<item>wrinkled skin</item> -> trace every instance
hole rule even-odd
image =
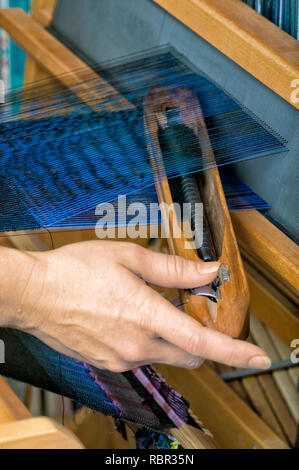
[[[0,325],[17,328],[32,334],[53,348],[76,359],[89,363],[97,367],[119,372],[150,363],[166,363],[189,368],[199,367],[204,358],[239,367],[268,368],[270,363],[264,352],[256,346],[242,341],[232,339],[220,333],[203,327],[195,320],[177,309],[144,282],[166,287],[191,288],[209,283],[217,276],[219,263],[200,263],[173,256],[152,252],[132,243],[103,241],[91,241],[70,245],[48,252],[22,252],[7,248],[1,248],[0,253],[2,274],[5,284],[2,294],[0,316]]]

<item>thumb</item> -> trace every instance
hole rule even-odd
[[[133,250],[128,250],[125,255],[124,265],[131,270],[141,275],[144,280],[160,286],[172,288],[192,288],[197,287],[211,283],[216,278],[219,269],[220,263],[216,262],[203,262],[190,260],[177,256],[158,253],[148,250],[137,245]]]

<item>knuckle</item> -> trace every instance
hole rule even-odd
[[[205,356],[205,353],[207,349],[207,342],[205,336],[202,334],[193,334],[189,340],[188,345],[188,350],[191,355],[198,356]]]
[[[158,306],[152,303],[152,300],[147,291],[143,291],[144,287],[141,287],[142,297],[141,295],[140,300],[135,307],[134,314],[136,321],[138,325],[142,330],[151,331],[155,329],[155,319],[157,314],[157,310]]]
[[[134,243],[126,242],[117,242],[117,261],[125,265],[125,266],[133,260],[136,265],[136,260],[139,266],[143,266],[144,261],[145,262],[147,250],[139,245]]]
[[[203,361],[201,358],[195,358],[197,357],[193,358],[192,358],[187,361],[184,367],[188,369],[195,369],[199,368]]]
[[[92,359],[91,359],[93,363],[100,364],[101,364],[105,361],[102,360],[104,359],[102,354],[96,354],[96,353],[92,355]]]
[[[174,256],[170,255],[167,258],[167,271],[169,276],[174,276],[178,278],[182,277],[184,273],[184,260],[178,256]]]
[[[130,245],[129,250],[130,256],[131,256],[137,259],[142,263],[146,255],[146,249],[137,244],[131,243],[127,244]]]
[[[136,343],[131,342],[126,345],[122,352],[122,359],[127,362],[138,362],[143,360],[144,356],[144,349],[140,344],[136,344]]]
[[[238,364],[235,364],[239,362],[237,357],[236,356],[235,352],[232,350],[231,350],[227,352],[225,356],[227,357],[223,357],[222,361],[220,357],[220,361],[227,364],[233,366],[237,365]]]

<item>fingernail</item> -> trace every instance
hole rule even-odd
[[[221,263],[217,262],[203,262],[199,264],[200,270],[200,272],[205,274],[214,273],[218,271]]]
[[[271,367],[271,360],[269,357],[265,356],[258,356],[251,358],[248,364],[249,367],[253,369],[267,369]]]

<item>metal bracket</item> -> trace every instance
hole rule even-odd
[[[228,266],[221,264],[219,270],[217,278],[211,284],[191,289],[190,292],[192,295],[203,296],[207,297],[210,300],[216,303],[221,299],[221,290],[220,288],[223,283],[230,281],[230,275]]]

